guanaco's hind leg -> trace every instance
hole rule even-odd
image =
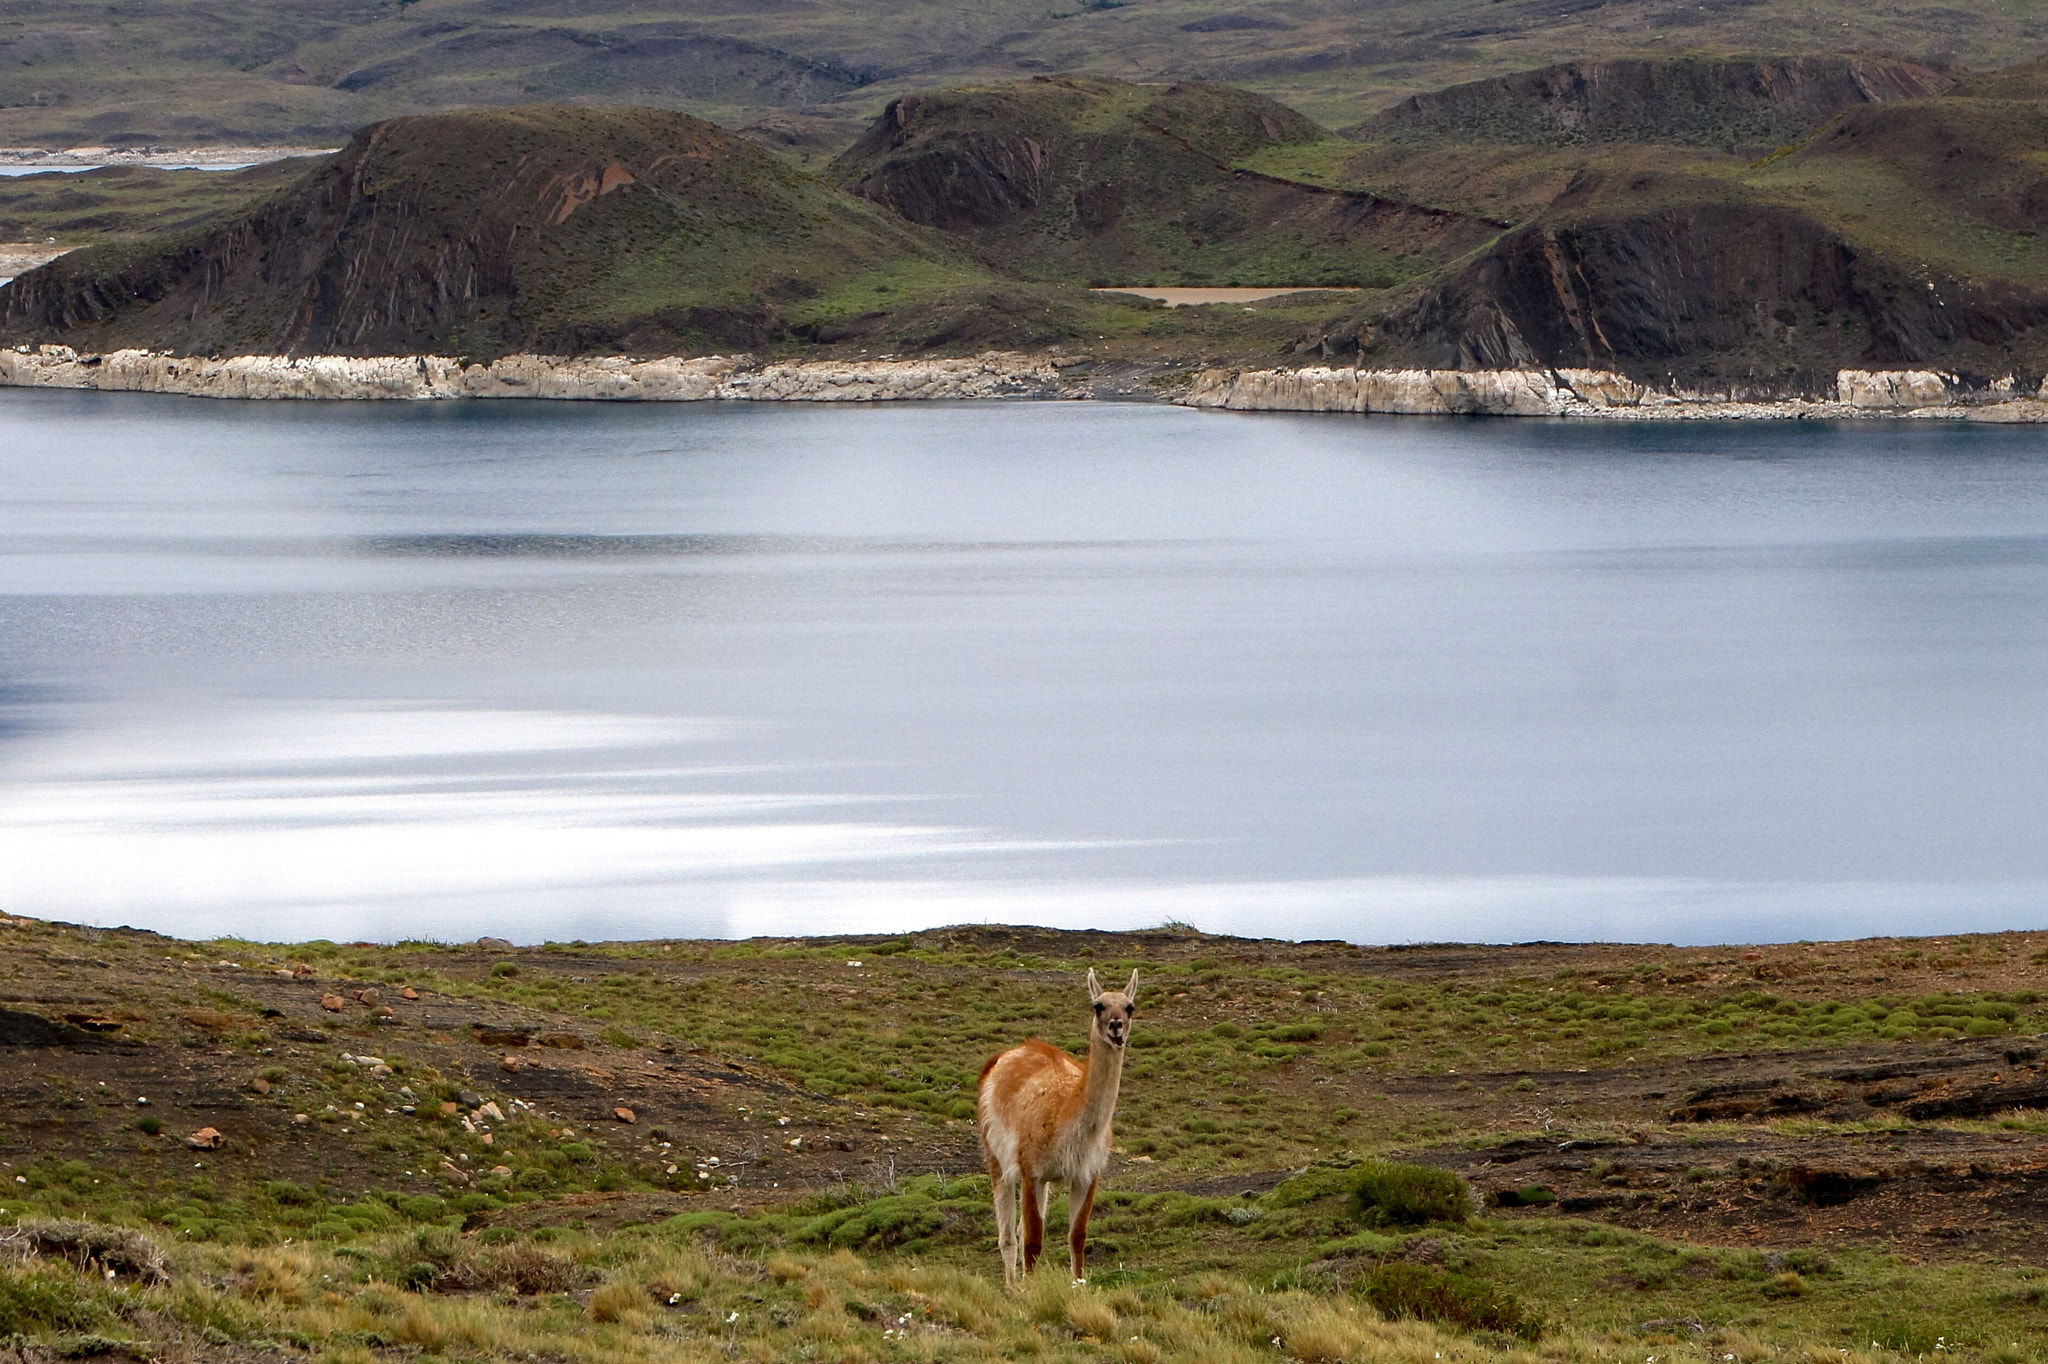
[[[1006,1282],[1012,1282],[1017,1278],[1019,1253],[1018,1182],[1005,1174],[997,1163],[990,1161],[990,1169],[999,1251],[1004,1265]]]
[[[1023,1272],[1028,1275],[1034,1268],[1043,1248],[1045,1204],[1048,1186],[1037,1179],[1031,1171],[1027,1169],[1022,1172],[1021,1196],[1024,1216]]]
[[[1085,1281],[1085,1249],[1087,1228],[1099,1182],[1089,1184],[1084,1194],[1077,1198],[1070,1199],[1070,1243],[1072,1272],[1074,1280]]]

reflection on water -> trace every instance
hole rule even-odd
[[[549,937],[883,931],[974,919],[1137,927],[1177,918],[1212,930],[1360,940],[1622,938],[1699,942],[2038,926],[2048,897],[2048,766],[2048,460],[2033,433],[1926,425],[1641,426],[1234,416],[1074,403],[830,410],[745,406],[251,404],[12,391],[0,405],[0,908],[81,920],[266,937]]]

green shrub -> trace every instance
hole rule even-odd
[[[494,964],[491,970],[491,976],[499,979],[515,977],[519,974],[519,968],[517,964],[507,961],[501,961]]]
[[[106,1319],[106,1314],[98,1305],[82,1295],[74,1285],[56,1277],[0,1268],[0,1340],[11,1335],[28,1335],[54,1331],[82,1331],[97,1325]]]
[[[1481,1280],[1404,1260],[1380,1265],[1359,1284],[1363,1294],[1386,1318],[1409,1317],[1470,1330],[1485,1330],[1533,1341],[1541,1333],[1541,1317],[1520,1303],[1513,1295]]]
[[[1351,1179],[1352,1200],[1360,1216],[1370,1225],[1416,1225],[1433,1221],[1464,1222],[1469,1214],[1470,1198],[1467,1183],[1454,1172],[1433,1167],[1375,1160],[1363,1163]]]
[[[164,1125],[161,1119],[152,1116],[147,1116],[137,1120],[135,1127],[147,1135],[154,1136],[160,1134]]]
[[[274,1202],[287,1206],[316,1206],[324,1202],[320,1195],[288,1180],[268,1181],[262,1186],[265,1194]]]
[[[1531,1184],[1518,1189],[1497,1191],[1492,1197],[1495,1204],[1502,1207],[1527,1207],[1548,1205],[1556,1202],[1556,1194],[1544,1185]]]

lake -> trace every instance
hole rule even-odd
[[[1952,423],[1613,423],[1247,415],[1093,403],[899,405],[277,404],[14,390],[0,396],[0,906],[20,913],[205,936],[536,940],[892,931],[970,920],[1135,928],[1177,919],[1210,931],[1360,941],[1610,939],[1703,943],[2044,927],[2048,889],[2048,435]]]

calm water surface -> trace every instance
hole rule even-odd
[[[139,395],[0,392],[0,908],[83,921],[265,937],[580,937],[878,931],[976,919],[1135,927],[1178,918],[1215,931],[1373,941],[1600,937],[1695,942],[2043,927],[2048,907],[2048,435],[1936,423],[1647,425],[1234,415],[1090,404],[883,406],[221,403]]]

